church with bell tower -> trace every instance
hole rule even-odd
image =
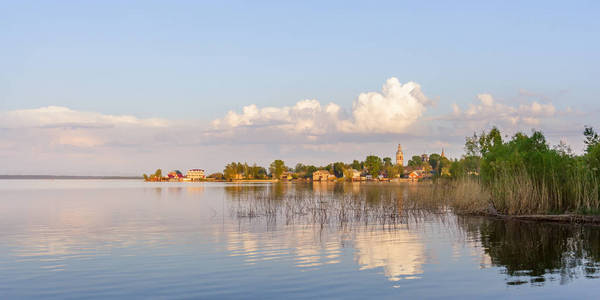
[[[402,166],[404,166],[403,161],[404,163],[404,159],[403,152],[401,146],[401,144],[399,144],[398,147],[396,154],[396,164]]]

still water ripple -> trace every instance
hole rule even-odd
[[[600,230],[596,227],[532,223],[473,217],[456,216],[447,207],[436,207],[425,198],[427,186],[418,185],[294,184],[209,184],[145,183],[134,181],[13,180],[0,182],[0,299],[43,298],[47,299],[116,298],[273,298],[385,298],[410,297],[429,298],[514,297],[543,298],[588,297],[597,294],[600,265]]]

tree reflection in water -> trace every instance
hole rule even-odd
[[[560,280],[561,284],[569,282],[577,277],[598,278],[600,255],[600,228],[596,227],[546,223],[528,222],[515,220],[463,217],[459,222],[463,228],[473,234],[478,234],[484,251],[490,257],[492,265],[504,268],[504,272],[508,275],[507,284],[516,285],[527,283],[541,285],[547,280]]]

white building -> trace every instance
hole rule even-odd
[[[202,180],[206,178],[205,173],[205,171],[201,169],[189,169],[186,174],[186,178],[187,178],[193,181],[194,180]]]

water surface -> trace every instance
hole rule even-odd
[[[428,202],[428,185],[362,184],[236,184],[214,183],[146,183],[135,180],[0,180],[0,299],[48,298],[210,298],[246,299],[315,298],[390,298],[407,297],[430,298],[505,298],[509,297],[552,298],[594,297],[599,293],[600,230],[596,227],[533,223],[473,217],[457,217],[448,209]]]

